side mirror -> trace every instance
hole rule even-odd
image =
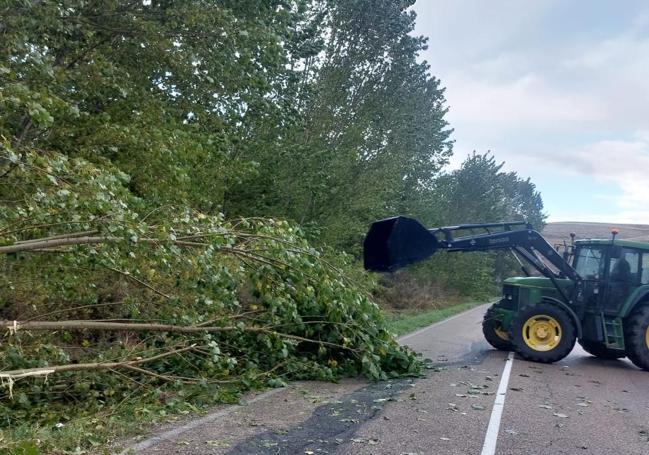
[[[610,250],[610,257],[613,258],[618,259],[622,257],[622,248],[621,246],[613,245]]]

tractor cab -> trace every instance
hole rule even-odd
[[[601,313],[606,316],[626,317],[633,303],[633,295],[644,286],[649,286],[649,244],[623,240],[579,240],[574,243],[573,266],[583,281],[583,295],[582,300],[585,311]]]

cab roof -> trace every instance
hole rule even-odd
[[[630,240],[616,239],[614,244],[619,246],[638,249],[649,251],[649,241],[634,241]],[[611,245],[611,239],[582,239],[574,241],[577,246],[594,245]]]

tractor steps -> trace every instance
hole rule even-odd
[[[611,349],[616,349],[623,350],[625,349],[623,329],[623,323],[621,318],[602,316],[604,336],[604,340],[607,347]]]

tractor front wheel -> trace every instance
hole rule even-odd
[[[578,342],[585,351],[590,354],[596,357],[604,359],[613,360],[622,358],[626,356],[626,354],[624,351],[607,348],[603,343],[583,340],[579,340]]]
[[[514,317],[509,329],[509,337],[517,353],[527,360],[545,363],[555,362],[567,356],[573,348],[576,341],[575,329],[571,318],[566,311],[556,305],[548,303],[540,303],[535,305],[524,307]]]
[[[482,326],[483,335],[490,345],[499,350],[509,351],[513,349],[511,342],[510,342],[508,333],[502,326],[500,321],[496,319],[496,312],[497,306],[493,304],[487,311],[483,319]]]
[[[637,309],[626,319],[624,328],[626,353],[627,357],[637,366],[642,369],[649,371],[649,306],[642,306]]]

